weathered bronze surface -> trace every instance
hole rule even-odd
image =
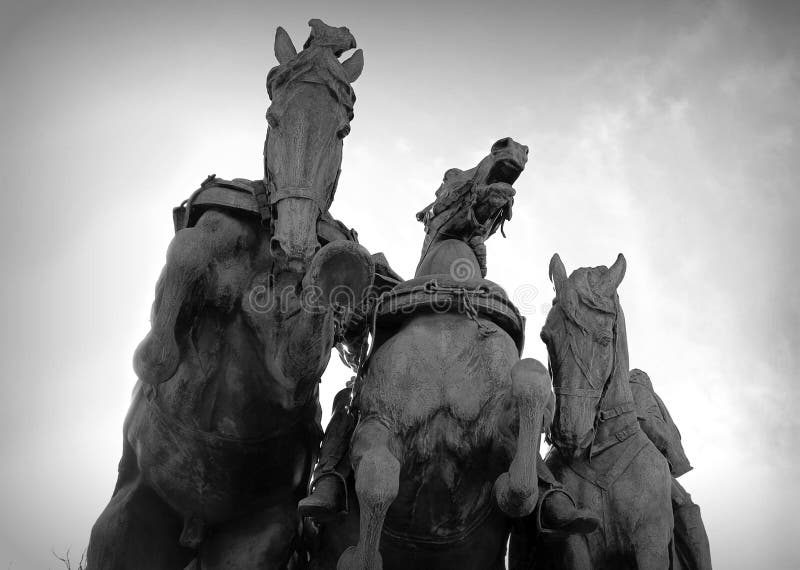
[[[339,285],[348,288],[356,305],[372,284],[374,264],[369,254],[327,214],[337,184],[343,139],[348,132],[355,98],[350,84],[359,76],[363,62],[360,51],[341,64],[336,56],[356,45],[347,28],[332,28],[312,19],[312,35],[298,54],[284,30],[278,28],[274,49],[280,64],[269,72],[268,87],[273,104],[269,108],[264,180],[257,183],[239,179],[229,183],[210,178],[190,201],[167,253],[167,262],[157,285],[151,320],[152,329],[136,351],[133,364],[139,378],[124,429],[123,453],[114,497],[93,527],[88,554],[89,567],[96,570],[184,568],[191,563],[201,568],[283,568],[295,555],[298,528],[297,501],[304,496],[321,437],[318,383],[330,357],[346,306],[329,304],[327,293]],[[265,194],[267,210],[258,209],[258,190],[246,191],[260,185]],[[317,232],[320,226],[328,229],[324,240]]]
[[[487,279],[487,240],[512,218],[516,183],[528,161],[528,148],[509,138],[499,139],[476,167],[447,170],[433,202],[416,214],[426,233],[414,278],[403,281],[380,252],[372,255],[357,241],[357,233],[329,215],[356,100],[352,85],[364,67],[361,49],[343,61],[338,58],[357,45],[350,31],[315,20],[301,52],[280,27],[273,46],[278,63],[266,78],[270,98],[262,180],[222,179],[212,175],[172,213],[176,232],[155,292],[150,331],[133,355],[138,380],[123,431],[123,453],[113,497],[93,527],[88,553],[90,570],[328,569],[351,570],[447,569],[470,570],[530,569],[711,569],[709,547],[699,508],[676,479],[691,468],[673,420],[645,372],[629,369],[625,322],[617,292],[627,266],[622,254],[611,267],[578,268],[570,277],[557,254],[549,265],[557,296],[541,335],[549,352],[549,366],[523,357],[525,320],[501,287]],[[332,418],[322,438],[318,385],[335,346],[354,374],[335,398]],[[543,434],[553,446],[545,462],[538,453]]]

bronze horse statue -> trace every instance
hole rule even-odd
[[[572,536],[565,543],[553,544],[541,541],[536,554],[536,568],[665,570],[671,567],[671,545],[673,529],[671,498],[672,480],[667,460],[640,428],[628,378],[629,365],[625,321],[616,291],[625,274],[626,262],[621,253],[611,267],[579,268],[568,277],[564,265],[556,253],[550,263],[550,277],[554,284],[556,296],[540,336],[547,346],[556,401],[555,414],[550,437],[553,447],[546,460],[547,465],[581,506],[599,513],[603,522],[599,530],[586,536]]]
[[[178,230],[168,249],[166,265],[157,284],[150,331],[136,351],[133,364],[139,378],[124,426],[123,454],[112,499],[92,529],[87,561],[90,570],[220,568],[285,568],[294,555],[300,522],[295,505],[304,496],[321,437],[318,383],[330,357],[344,308],[325,295],[340,286],[348,287],[354,304],[372,283],[373,263],[367,251],[354,241],[354,235],[327,214],[338,182],[344,138],[349,131],[355,97],[351,85],[363,68],[361,50],[342,63],[337,58],[356,44],[347,28],[333,28],[313,19],[311,36],[299,54],[282,27],[276,32],[275,51],[279,64],[270,71],[266,85],[272,102],[267,115],[269,126],[264,150],[265,174],[263,181],[223,181],[210,177],[177,213]]]
[[[512,519],[532,513],[539,497],[539,445],[548,402],[552,400],[546,367],[532,359],[520,360],[525,322],[500,287],[483,278],[486,269],[484,240],[510,218],[514,192],[512,185],[527,162],[527,148],[510,139],[502,139],[493,145],[491,153],[472,170],[449,169],[433,203],[417,215],[426,224],[426,237],[416,277],[383,294],[372,309],[373,347],[355,382],[352,406],[359,415],[348,453],[355,476],[355,498],[350,497],[348,515],[322,523],[310,566],[315,569],[421,569],[454,568],[483,570],[505,568],[505,555]],[[574,511],[564,517],[574,522]]]

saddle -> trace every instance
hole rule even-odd
[[[384,293],[377,299],[371,312],[372,328],[375,338],[373,350],[394,332],[403,322],[416,315],[423,314],[460,313],[475,321],[482,334],[491,334],[494,330],[480,322],[479,318],[487,319],[509,334],[514,341],[520,354],[523,354],[525,319],[500,286],[486,279],[478,278],[459,280],[447,274],[418,277],[399,284],[389,291]]]
[[[269,228],[271,217],[270,202],[266,186],[262,180],[251,181],[241,178],[230,180],[220,179],[212,173],[189,198],[173,209],[173,220],[175,232],[194,226],[204,212],[211,208],[220,208],[260,219],[263,226]],[[335,241],[342,240],[358,243],[358,233],[330,215],[329,211],[323,211],[317,223],[317,236],[322,246]],[[382,252],[372,254],[375,271],[373,288],[378,295],[394,287],[403,280],[391,267]]]
[[[241,178],[230,180],[221,179],[212,173],[189,198],[173,209],[173,221],[176,234],[181,229],[193,227],[204,212],[210,208],[221,208],[260,218],[263,225],[269,227],[271,211],[267,188],[261,180],[252,181]],[[353,241],[358,243],[357,233],[332,217],[329,212],[324,211],[317,224],[317,232],[321,245],[339,240]]]

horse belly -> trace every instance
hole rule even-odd
[[[410,540],[390,535],[385,529],[382,536],[381,547],[385,570],[406,570],[410,568],[421,570],[449,568],[456,568],[460,570],[505,570],[505,556],[509,530],[508,522],[499,511],[494,511],[480,525],[467,535],[451,541]]]
[[[508,334],[497,328],[493,334],[481,334],[475,322],[463,315],[452,313],[415,316],[396,334],[381,345],[372,357],[360,388],[359,401],[361,413],[380,416],[394,432],[402,463],[399,493],[387,514],[386,525],[387,532],[417,539],[451,542],[462,539],[489,517],[493,510],[492,486],[495,479],[507,466],[497,465],[492,449],[497,413],[510,385],[510,370],[519,358],[516,346]]]
[[[448,414],[440,413],[414,433],[403,439],[404,450],[398,495],[387,513],[386,526],[402,536],[451,541],[466,534],[487,517],[492,509],[492,484],[500,470],[492,464],[492,456],[489,444],[478,445],[474,424],[465,426]]]
[[[136,453],[138,466],[144,480],[174,509],[183,517],[199,516],[208,524],[220,523],[270,501],[271,497],[285,497],[287,493],[302,496],[312,460],[312,456],[306,438],[286,436],[258,442],[237,442],[208,433],[185,429],[166,418],[150,404],[142,399],[129,424],[127,436]]]

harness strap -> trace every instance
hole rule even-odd
[[[642,432],[637,430],[630,435],[638,435],[638,441],[632,440],[625,447],[620,455],[616,459],[610,469],[602,473],[600,473],[591,467],[587,462],[579,461],[575,461],[568,463],[568,467],[574,472],[582,478],[608,492],[619,477],[625,472],[628,467],[638,455],[648,444],[649,440]]]
[[[599,397],[602,393],[602,389],[586,388],[572,388],[559,386],[553,388],[555,395],[563,395],[581,397]]]
[[[617,417],[625,413],[631,412],[636,409],[635,403],[631,401],[632,402],[626,402],[612,408],[600,410],[598,413],[598,418],[600,422]]]
[[[256,200],[261,219],[262,225],[268,228],[271,217],[271,212],[267,187],[263,180],[257,180],[253,182],[253,194]]]

